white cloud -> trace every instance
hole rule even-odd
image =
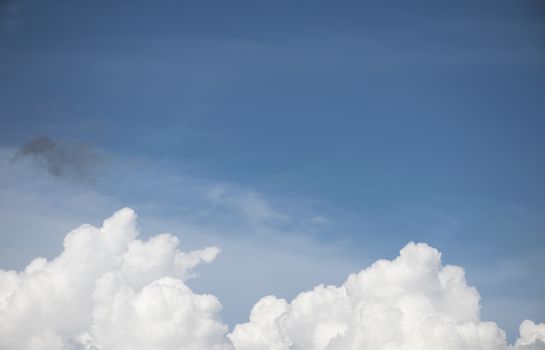
[[[265,199],[263,195],[257,192],[249,190],[242,191],[231,186],[223,184],[212,186],[206,191],[206,196],[210,201],[212,210],[216,210],[221,209],[226,210],[232,214],[240,215],[244,220],[251,224],[263,224],[280,223],[289,221],[289,217],[286,215],[277,211],[271,207],[270,203]]]
[[[303,350],[369,349],[376,350],[432,350],[436,349],[469,350],[506,350],[513,347],[506,344],[505,332],[492,322],[480,321],[480,298],[476,289],[467,285],[462,268],[454,266],[442,266],[440,253],[427,245],[410,243],[400,251],[400,256],[393,261],[381,260],[357,274],[351,274],[341,287],[319,285],[310,291],[300,294],[291,302],[271,296],[265,297],[254,306],[248,323],[237,325],[229,336],[237,350],[271,349],[278,350],[298,349]],[[525,320],[521,326],[521,336],[514,349],[545,349],[545,324],[537,325]]]
[[[69,233],[64,240],[64,251],[52,261],[41,258],[34,259],[24,271],[18,272],[0,270],[0,349],[43,349],[52,350],[69,348],[104,349],[112,350],[131,349],[161,350],[178,349],[183,346],[193,349],[227,349],[231,346],[225,336],[228,330],[219,317],[221,305],[214,296],[194,294],[183,282],[191,275],[191,270],[200,263],[212,261],[220,250],[214,247],[187,253],[177,250],[178,240],[167,234],[158,235],[145,242],[137,240],[136,216],[131,209],[123,209],[105,221],[101,228],[83,225]]]
[[[545,349],[545,324],[536,324],[529,320],[525,320],[520,326],[520,337],[516,343],[516,349],[525,350],[538,350]]]
[[[269,293],[290,297],[321,282],[338,283],[349,273],[368,261],[334,258],[343,252],[339,245],[331,243],[323,244],[314,238],[305,225],[307,212],[302,213],[288,205],[279,205],[262,194],[236,184],[220,183],[173,174],[171,170],[161,168],[160,162],[137,165],[115,161],[107,163],[116,169],[104,167],[101,176],[114,176],[115,190],[84,186],[52,176],[27,157],[12,162],[16,150],[0,148],[0,242],[0,268],[23,269],[32,258],[38,255],[51,259],[60,253],[60,243],[65,233],[82,222],[100,223],[103,218],[129,202],[136,206],[143,219],[138,222],[143,231],[139,239],[148,239],[153,232],[173,232],[181,241],[186,250],[194,250],[204,246],[219,245],[224,252],[217,263],[201,268],[202,277],[188,283],[194,291],[215,294],[224,304],[222,315],[225,322],[231,326],[246,319],[250,309],[259,298]],[[246,210],[254,198],[259,198],[252,203],[262,203],[256,214]],[[281,281],[270,279],[271,275],[282,276]],[[114,190],[123,192],[120,197]]]
[[[479,314],[479,295],[475,288],[467,285],[463,268],[441,264],[441,253],[425,244],[409,243],[393,261],[381,260],[359,273],[350,275],[341,287],[319,285],[312,290],[300,294],[291,302],[271,296],[264,297],[254,306],[248,323],[236,325],[231,335],[220,317],[222,305],[214,295],[194,293],[184,282],[193,275],[191,269],[203,262],[212,262],[220,250],[214,247],[184,253],[177,249],[178,239],[168,234],[157,235],[145,242],[137,239],[136,214],[126,207],[104,222],[101,228],[83,225],[69,233],[64,239],[64,251],[51,261],[37,257],[21,272],[0,270],[0,348],[14,350],[46,349],[167,350],[173,349],[252,350],[334,350],[338,349],[409,350],[443,349],[454,350],[545,350],[545,325],[524,321],[520,328],[520,338],[513,347],[507,344],[504,333],[494,322],[481,322]]]
[[[215,297],[203,293],[213,291],[225,304],[224,314],[232,326],[246,317],[250,305],[267,293],[290,297],[320,282],[337,283],[349,272],[367,262],[368,254],[362,254],[358,261],[341,259],[340,245],[320,245],[296,226],[284,227],[285,222],[297,224],[297,214],[273,204],[262,195],[247,189],[193,180],[149,181],[149,177],[136,181],[128,173],[122,182],[133,181],[129,189],[146,189],[148,182],[166,187],[156,197],[167,200],[161,208],[174,208],[177,202],[168,199],[183,197],[185,215],[169,219],[146,214],[145,231],[161,231],[174,228],[179,232],[186,248],[220,244],[224,252],[218,265],[207,267],[200,279],[191,281],[192,292],[185,281],[194,275],[192,268],[201,262],[209,262],[217,255],[217,248],[209,248],[185,254],[177,251],[178,239],[170,235],[160,235],[141,241],[130,235],[137,231],[127,223],[121,235],[115,228],[107,244],[90,233],[78,235],[73,244],[55,259],[36,259],[22,272],[0,271],[0,349],[78,349],[101,345],[103,350],[128,349],[150,349],[231,347],[227,327],[219,318],[221,305]],[[297,350],[318,349],[339,332],[347,335],[326,349],[335,349],[334,345],[349,350],[359,341],[371,342],[384,337],[396,338],[395,332],[404,329],[395,325],[399,315],[392,308],[383,313],[369,307],[352,310],[356,296],[350,296],[349,309],[345,307],[348,282],[340,287],[318,287],[297,297],[291,302],[271,296],[254,307],[250,323],[233,328],[232,338],[238,337],[237,349],[285,349],[287,344],[299,344]],[[37,250],[50,257],[67,226],[84,218],[96,219],[114,207],[120,207],[119,200],[89,188],[75,188],[36,170],[36,165],[26,160],[10,163],[13,150],[0,151],[0,159],[5,166],[0,167],[0,218],[3,224],[2,262],[35,255]],[[449,337],[458,335],[469,341],[488,339],[499,342],[494,350],[509,348],[495,324],[480,322],[478,294],[473,295],[463,279],[456,285],[461,289],[457,293],[425,288],[445,269],[439,262],[437,268],[414,284],[415,290],[405,289],[408,295],[419,294],[429,299],[439,315],[452,318],[456,314],[455,322],[437,323],[436,333],[448,329],[448,337],[439,341],[443,349],[459,349],[458,344]],[[543,325],[524,322],[516,347],[520,350],[543,349]],[[379,291],[402,290],[407,286],[393,278],[371,284]],[[414,318],[419,308],[404,310],[400,291],[398,302],[393,296],[388,302]],[[109,229],[84,226],[79,229],[97,234]],[[155,305],[145,302],[156,295],[167,296]],[[441,295],[451,295],[452,301],[435,304]],[[428,249],[417,250],[416,258],[430,255]],[[407,268],[396,274],[408,279],[411,269]],[[394,274],[395,269],[386,268],[377,276]],[[204,334],[189,326],[201,326],[210,333]],[[357,321],[363,309],[368,323]],[[516,314],[528,316],[527,309],[519,308]],[[292,315],[297,308],[305,310],[296,317]],[[305,297],[311,300],[305,308],[301,306]],[[508,319],[520,319],[509,312]],[[375,300],[372,294],[362,300]],[[113,246],[121,247],[118,252],[111,250]],[[397,348],[410,349],[405,343]],[[380,316],[375,324],[372,315]],[[11,241],[15,234],[22,238]],[[385,266],[397,265],[382,261]],[[514,303],[505,307],[520,307]],[[426,349],[420,343],[416,349]],[[421,333],[431,329],[422,327]]]

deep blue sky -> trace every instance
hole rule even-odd
[[[350,257],[372,254],[365,259],[392,255],[409,240],[426,241],[442,250],[450,262],[466,266],[471,283],[477,284],[485,300],[510,300],[515,310],[518,300],[544,300],[545,194],[545,7],[544,1],[296,1],[12,1],[0,0],[3,9],[0,37],[0,139],[2,146],[14,150],[32,137],[45,136],[55,140],[85,143],[105,154],[109,160],[95,180],[94,190],[116,198],[120,204],[135,206],[166,218],[177,217],[187,204],[177,191],[137,188],[136,183],[154,182],[160,176],[181,175],[211,183],[229,183],[259,192],[282,211],[294,216],[315,215],[327,223],[323,228],[310,230],[303,224],[282,223],[278,231],[303,231],[324,244],[344,244]],[[505,312],[504,325],[510,332],[521,312]],[[527,305],[535,321],[545,313],[545,303]],[[139,181],[127,182],[119,173],[144,173]],[[511,269],[516,271],[496,280],[484,275]],[[15,247],[17,239],[1,238]],[[4,258],[3,264],[21,264]],[[19,258],[26,261],[40,252],[33,254]]]

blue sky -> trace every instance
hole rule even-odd
[[[0,234],[0,261],[3,267],[20,268],[35,255],[53,254],[65,232],[82,222],[100,220],[121,206],[134,206],[149,231],[161,228],[199,240],[238,244],[233,250],[265,257],[258,265],[270,273],[247,298],[274,292],[290,296],[319,282],[338,283],[349,273],[381,257],[392,257],[408,241],[425,241],[442,251],[446,262],[462,265],[483,296],[483,316],[496,320],[511,334],[524,317],[545,322],[545,257],[545,137],[545,5],[540,1],[464,1],[366,2],[164,1],[18,1],[1,1],[0,64],[0,138],[2,150],[2,221],[9,223]],[[89,151],[100,155],[100,161],[85,166],[90,178],[49,174],[42,166],[9,159],[27,140],[46,136],[83,158]],[[214,281],[227,273],[253,276],[244,262],[222,257],[229,268],[209,266],[194,288],[211,289],[222,299],[233,298],[234,291],[221,289]],[[256,300],[240,300],[223,316],[230,322],[240,321]]]

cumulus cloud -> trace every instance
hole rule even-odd
[[[51,260],[36,258],[21,272],[0,270],[0,349],[21,350],[45,349],[50,350],[178,350],[182,349],[243,350],[356,350],[438,350],[545,350],[545,325],[526,320],[520,325],[520,338],[512,345],[507,344],[505,334],[494,322],[482,322],[479,314],[480,298],[476,289],[466,283],[463,268],[442,264],[440,252],[424,244],[409,243],[393,261],[380,260],[370,267],[352,275],[339,287],[320,285],[290,301],[271,296],[264,297],[252,309],[249,322],[235,326],[231,334],[219,315],[223,306],[214,295],[194,293],[186,284],[187,279],[195,276],[193,270],[198,264],[212,262],[219,252],[219,248],[211,247],[186,253],[178,249],[178,238],[168,234],[160,234],[145,241],[139,240],[135,213],[127,208],[117,212],[99,228],[89,225],[80,226],[65,237],[63,253]]]
[[[81,143],[76,143],[60,142],[47,137],[43,136],[30,139],[18,149],[15,155],[14,160],[24,157],[29,157],[34,160],[41,166],[48,171],[48,173],[56,177],[62,177],[79,180],[87,181],[92,179],[93,171],[100,160],[99,154],[89,146]]]
[[[545,325],[536,325],[530,321],[524,321],[520,327],[521,337],[514,347],[507,344],[505,333],[494,322],[482,322],[479,315],[480,298],[476,289],[468,285],[464,276],[464,270],[460,267],[441,264],[441,253],[427,245],[410,243],[400,251],[400,255],[392,261],[381,260],[359,273],[350,275],[341,287],[319,285],[310,291],[299,294],[291,303],[270,295],[262,299],[252,308],[249,323],[237,325],[229,336],[237,350],[253,350],[258,349],[281,350],[295,349],[308,350],[339,350],[343,349],[374,350],[434,350],[438,349],[469,350],[545,349]]]
[[[195,295],[183,282],[193,275],[192,269],[200,263],[212,261],[219,252],[219,248],[211,247],[187,253],[177,250],[178,239],[168,234],[158,235],[145,242],[137,239],[136,214],[130,209],[122,209],[105,221],[101,229],[86,224],[69,233],[64,240],[64,251],[51,261],[41,258],[34,259],[22,272],[0,270],[0,349],[106,349],[110,350],[133,349],[160,350],[179,349],[181,345],[189,349],[226,349],[231,347],[225,337],[228,330],[219,317],[221,304],[213,295]]]

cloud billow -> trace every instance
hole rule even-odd
[[[482,322],[479,316],[480,298],[476,289],[467,285],[462,267],[441,265],[441,253],[425,244],[408,243],[400,252],[400,256],[392,261],[381,260],[359,273],[350,275],[341,287],[319,285],[311,291],[302,293],[290,302],[270,296],[263,298],[254,306],[248,323],[237,325],[230,336],[237,350],[266,349],[284,350],[293,349],[334,350],[348,349],[369,350],[415,350],[419,349],[488,350],[511,349],[506,343],[505,332],[492,322]],[[538,326],[526,320],[522,327],[529,329],[518,342],[514,349],[545,349],[545,325]]]
[[[183,282],[192,275],[191,269],[200,263],[212,261],[219,251],[215,246],[185,254],[177,249],[178,239],[168,234],[158,235],[145,242],[136,239],[135,213],[129,209],[123,209],[105,221],[101,228],[84,225],[69,233],[64,240],[64,251],[50,262],[42,258],[35,259],[22,272],[0,271],[0,349],[36,349],[59,350],[67,348],[68,344],[79,349],[166,349],[179,349],[181,344],[192,349],[222,349],[229,348],[224,335],[228,330],[219,318],[220,303],[215,296],[194,294]]]
[[[495,323],[480,321],[480,298],[477,290],[466,283],[463,268],[442,264],[440,252],[424,244],[408,243],[394,261],[382,260],[351,276],[339,287],[321,285],[299,295],[291,302],[271,296],[264,297],[252,309],[249,322],[235,326],[231,333],[220,317],[222,305],[216,297],[208,294],[196,294],[184,283],[194,275],[192,269],[201,263],[211,262],[219,252],[219,248],[211,247],[187,253],[178,250],[178,239],[168,234],[157,235],[146,241],[139,240],[135,213],[127,208],[117,212],[99,228],[83,225],[69,233],[64,240],[64,251],[51,261],[41,258],[35,259],[21,272],[0,270],[0,349],[21,350],[41,349],[54,350],[78,349],[99,350],[206,350],[338,350],[394,350],[545,350],[545,324],[536,324],[527,320],[520,325],[520,338],[512,345],[507,344],[504,332]]]

